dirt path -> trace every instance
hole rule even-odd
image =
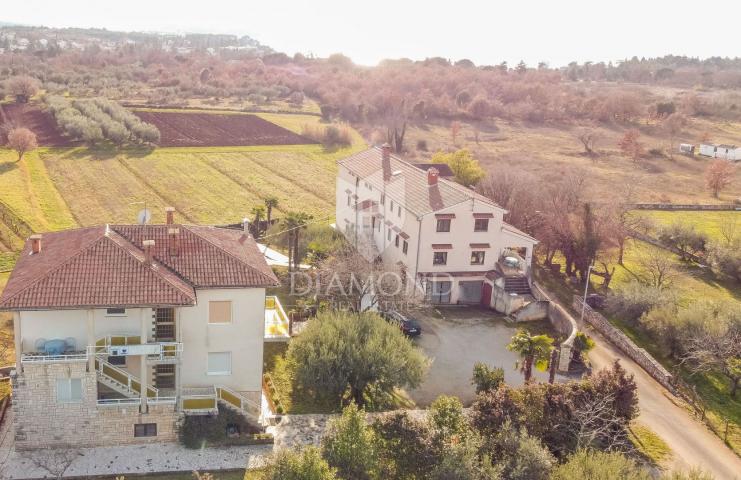
[[[640,411],[639,420],[664,439],[673,451],[673,457],[669,468],[687,469],[695,465],[714,475],[716,480],[726,480],[741,479],[741,459],[723,443],[720,439],[694,418],[684,409],[679,407],[669,400],[669,393],[640,367],[593,330],[588,333],[596,340],[596,346],[588,355],[595,369],[609,367],[617,358],[628,372],[633,374],[638,388]]]

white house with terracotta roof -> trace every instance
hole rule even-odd
[[[281,333],[272,330],[286,317],[276,297],[266,297],[266,289],[279,283],[250,236],[243,231],[215,227],[174,224],[174,209],[168,209],[166,225],[108,225],[33,235],[26,244],[0,298],[0,309],[13,312],[16,362],[13,390],[17,448],[53,445],[100,445],[175,440],[179,416],[187,414],[217,414],[219,404],[236,410],[255,423],[261,422],[263,342]]]
[[[463,186],[439,176],[436,168],[424,170],[392,154],[389,145],[355,154],[338,162],[336,198],[336,227],[361,251],[373,257],[380,256],[385,263],[401,265],[409,278],[413,279],[430,302],[442,304],[480,304],[495,307],[498,285],[503,294],[529,294],[529,271],[533,250],[537,240],[503,221],[506,210],[489,199]]]

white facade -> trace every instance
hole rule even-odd
[[[741,148],[734,145],[728,145],[704,144],[700,144],[700,154],[708,157],[724,159],[732,161],[741,161]]]
[[[182,351],[176,364],[177,384],[182,387],[207,387],[221,385],[239,392],[260,392],[262,383],[263,345],[265,330],[265,289],[261,288],[197,289],[197,305],[190,307],[178,307],[173,309],[175,322],[175,341],[182,344]],[[40,353],[39,342],[60,339],[76,345],[74,351],[83,352],[107,336],[141,337],[144,332],[146,336],[144,343],[156,343],[155,308],[127,308],[124,313],[108,314],[107,309],[22,311],[17,313],[18,327],[23,354]],[[141,373],[145,371],[147,385],[155,385],[152,368],[141,369],[141,355],[128,355],[125,359],[125,365],[117,365],[132,375],[141,378]],[[214,301],[231,303],[231,321],[227,323],[214,323],[209,318],[209,304]],[[228,372],[210,373],[208,369],[209,353],[226,353],[230,358],[230,368]]]
[[[430,300],[437,303],[479,303],[486,273],[494,269],[501,256],[511,249],[519,249],[524,260],[523,273],[527,272],[532,260],[532,251],[537,241],[503,222],[504,209],[471,193],[468,200],[423,214],[412,212],[405,204],[405,194],[408,190],[403,184],[409,177],[393,179],[394,187],[379,187],[378,181],[372,182],[357,176],[346,166],[340,164],[336,184],[336,226],[361,252],[368,246],[389,265],[402,263],[409,278],[413,279],[421,290],[426,291]],[[439,289],[443,294],[435,294]]]

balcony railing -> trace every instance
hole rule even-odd
[[[211,415],[218,414],[217,399],[217,392],[215,387],[204,387],[198,388],[191,387],[182,389],[181,400],[181,410],[187,415]]]
[[[82,362],[87,361],[88,355],[83,352],[71,352],[66,354],[56,355],[48,355],[43,352],[29,352],[27,353],[22,353],[21,358],[21,363],[51,363],[74,362]]]
[[[161,342],[141,343],[141,336],[129,335],[108,335],[97,340],[95,346],[88,346],[88,354],[120,356],[139,355],[145,355],[148,360],[158,361],[177,360],[180,356],[183,350],[183,344],[180,342]]]
[[[265,340],[287,340],[290,336],[290,321],[277,296],[265,296]]]

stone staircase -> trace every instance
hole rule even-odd
[[[527,277],[523,276],[508,276],[504,278],[505,283],[504,288],[506,293],[515,293],[519,295],[530,295],[531,291]]]

